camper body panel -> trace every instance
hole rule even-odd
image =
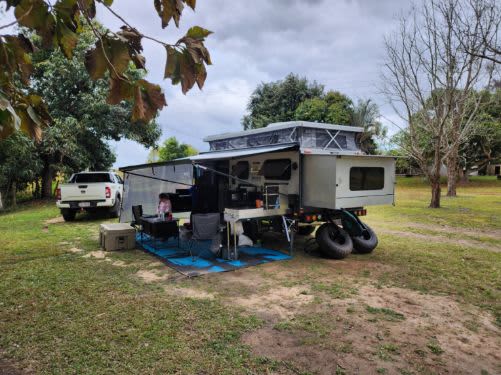
[[[381,156],[351,155],[306,154],[303,160],[303,184],[302,205],[308,208],[331,209],[340,209],[389,204],[394,204],[395,166],[395,159]]]
[[[336,167],[337,178],[336,179],[336,209],[376,205],[394,204],[395,174],[395,159],[382,156],[375,156],[361,155],[359,156],[341,156],[337,158]]]
[[[302,166],[302,206],[326,209],[335,209],[336,185],[336,156],[330,155],[304,155]]]

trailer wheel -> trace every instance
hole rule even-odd
[[[351,238],[347,232],[333,223],[325,223],[319,227],[316,233],[316,240],[322,253],[329,258],[338,259],[343,259],[352,252],[353,244]]]
[[[315,229],[315,226],[313,225],[306,225],[302,226],[298,226],[297,229],[296,234],[304,236],[307,236],[313,233]]]
[[[353,247],[354,251],[360,254],[365,254],[370,253],[377,247],[378,243],[378,239],[375,233],[368,225],[364,224],[366,228],[366,232],[360,236],[352,236]]]
[[[76,215],[76,211],[75,210],[67,209],[61,209],[61,213],[63,217],[64,221],[69,222],[67,221],[72,221],[74,220]]]

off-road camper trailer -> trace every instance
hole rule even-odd
[[[184,159],[179,159],[173,162],[122,168],[126,178],[122,221],[126,221],[132,203],[128,203],[127,196],[139,176],[164,176],[162,190],[187,194],[186,185],[194,185],[190,190],[192,205],[190,212],[220,212],[226,221],[232,223],[243,221],[254,236],[264,229],[285,230],[290,241],[294,232],[301,234],[311,233],[317,225],[316,238],[321,250],[327,255],[334,258],[343,258],[354,249],[359,252],[371,252],[377,245],[377,237],[371,229],[360,221],[359,217],[365,214],[365,206],[394,203],[395,159],[391,157],[366,155],[360,150],[357,140],[363,129],[355,127],[295,121],[269,125],[265,128],[210,136],[204,139],[209,143],[210,151]],[[172,176],[165,174],[162,168],[171,168]],[[182,169],[184,175],[181,182],[179,174]]]

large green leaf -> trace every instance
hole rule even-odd
[[[213,32],[203,28],[199,26],[195,26],[190,28],[186,34],[186,36],[191,38],[196,39],[203,41],[206,37],[213,33]]]

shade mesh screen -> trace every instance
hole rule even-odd
[[[191,188],[193,178],[193,167],[190,162],[185,164],[167,165],[154,167],[150,167],[129,171],[124,173],[124,194],[120,218],[120,222],[129,222],[133,220],[132,209],[133,205],[143,205],[143,214],[156,214],[158,203],[158,195],[161,193],[174,193]],[[153,177],[174,182],[170,182],[149,178],[147,177]]]
[[[297,127],[292,128],[277,130],[256,134],[251,134],[234,138],[222,139],[209,142],[211,151],[215,151],[239,149],[243,149],[268,145],[297,143],[302,147],[331,150],[346,151],[359,151],[360,149],[356,139],[356,132],[344,131],[339,131],[334,129],[312,128],[305,128]]]

